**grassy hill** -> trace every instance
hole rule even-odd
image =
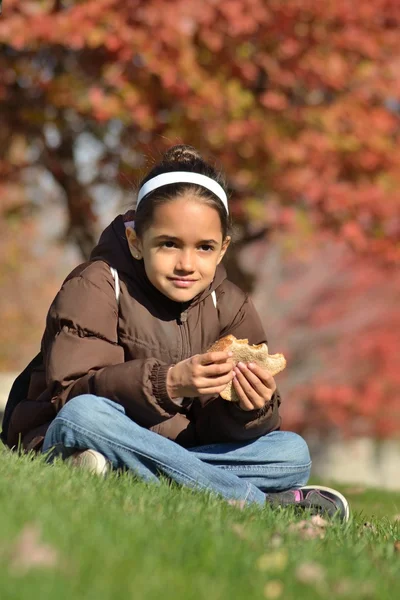
[[[104,480],[60,463],[48,467],[42,460],[19,456],[0,450],[0,599],[5,600],[23,599],[36,600],[126,600],[177,600],[277,599],[292,600],[321,598],[386,599],[400,597],[400,495],[356,488],[340,488],[350,499],[354,515],[348,524],[323,522],[318,518],[296,516],[290,511],[253,508],[241,510],[215,497],[162,483],[158,486],[143,484],[129,474],[113,474]]]

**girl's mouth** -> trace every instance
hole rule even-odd
[[[177,278],[169,278],[173,283],[176,287],[186,288],[191,286],[192,285],[197,281],[195,280],[187,279],[181,278],[183,279]]]

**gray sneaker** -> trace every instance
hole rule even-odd
[[[308,510],[313,514],[319,514],[323,516],[336,517],[345,522],[349,521],[350,511],[349,504],[345,497],[337,491],[331,488],[322,486],[305,486],[297,490],[293,490],[277,493],[268,493],[266,500],[274,507],[280,506],[282,507],[289,506],[293,506],[300,511],[304,510]]]
[[[111,463],[100,453],[91,449],[76,452],[66,459],[66,462],[72,465],[72,466],[84,469],[101,476],[105,476],[111,468]]]

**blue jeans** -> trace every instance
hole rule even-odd
[[[310,475],[311,462],[307,444],[300,436],[292,432],[276,431],[249,442],[239,443],[219,443],[189,448],[185,448],[162,436],[140,426],[126,416],[124,407],[107,399],[88,394],[71,399],[61,410],[47,431],[42,451],[46,452],[53,448],[49,456],[61,455],[66,458],[77,450],[92,449],[101,453],[111,462],[114,468],[128,468],[140,478],[158,483],[160,474],[182,485],[213,492],[227,499],[264,504],[266,493],[298,488],[306,484]]]

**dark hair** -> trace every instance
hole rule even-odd
[[[163,186],[146,195],[135,212],[135,230],[139,238],[152,221],[155,208],[189,192],[193,193],[207,205],[216,209],[220,217],[223,240],[231,231],[231,220],[221,200],[206,188],[192,183],[176,183]],[[150,179],[164,173],[176,171],[183,171],[199,173],[217,181],[227,193],[227,188],[223,175],[204,160],[194,147],[186,145],[177,145],[170,148],[163,156],[161,161],[153,167],[140,183],[140,187]]]

